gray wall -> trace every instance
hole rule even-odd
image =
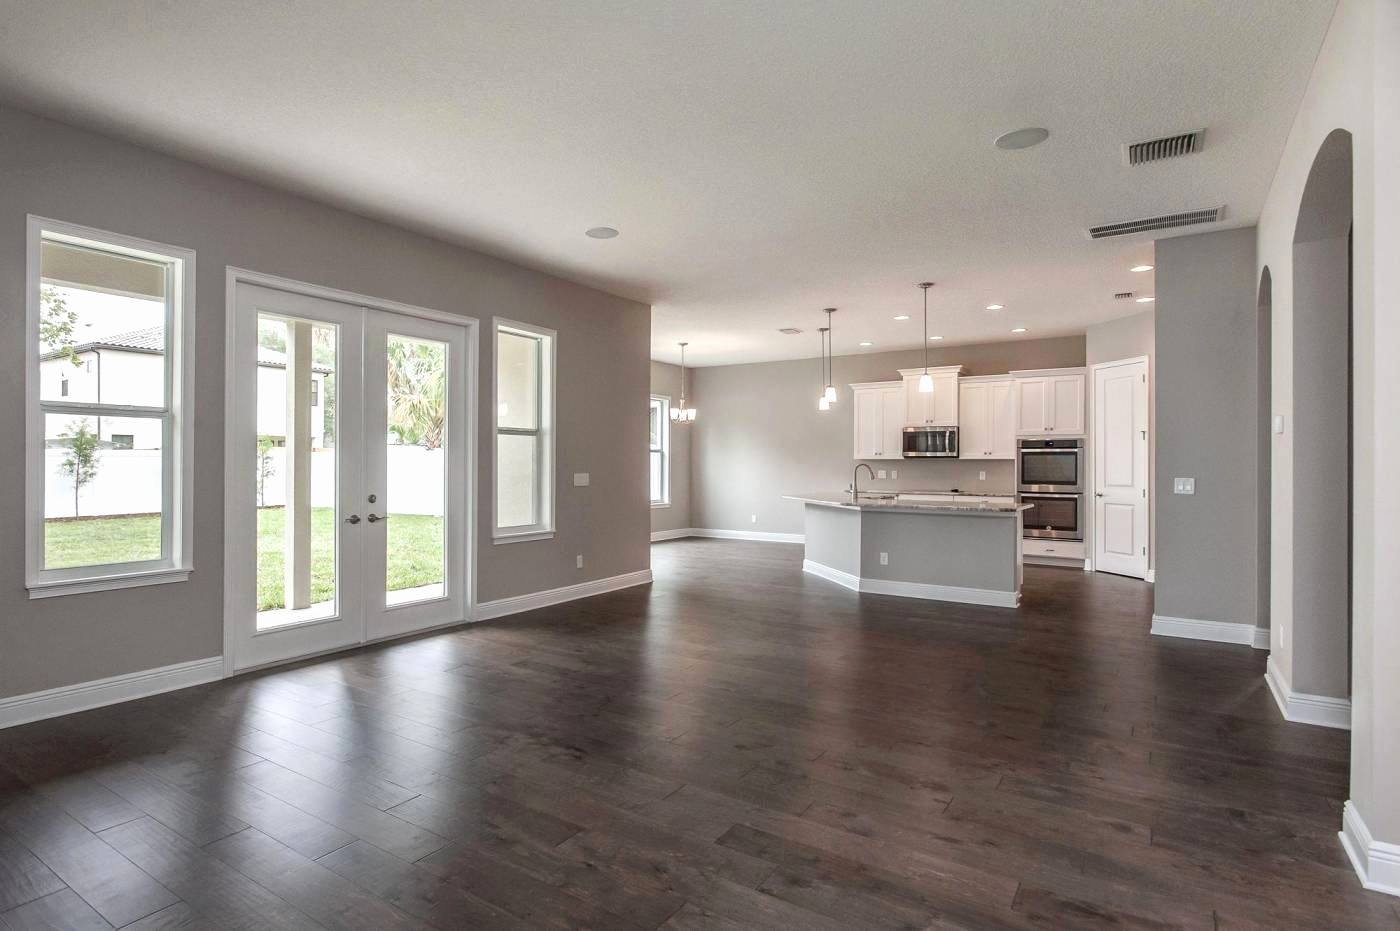
[[[691,446],[691,434],[696,424],[682,427],[673,427],[670,431],[670,506],[651,508],[651,531],[655,532],[690,528]],[[652,360],[650,364],[650,390],[652,394],[668,396],[673,406],[680,400],[681,367]],[[687,379],[693,373],[687,372]]]
[[[30,601],[24,589],[23,535],[16,529],[0,541],[0,697],[221,654],[222,637],[224,329],[225,266],[230,265],[478,318],[488,329],[495,314],[558,330],[557,534],[554,540],[497,546],[490,543],[490,416],[491,352],[483,346],[479,416],[478,599],[485,601],[643,569],[649,565],[644,417],[629,415],[647,389],[650,324],[648,307],[112,139],[0,107],[0,422],[0,436],[24,436],[25,215],[31,213],[191,248],[197,251],[194,574],[188,583]],[[24,446],[18,442],[0,443],[0,513],[24,514]],[[567,478],[580,470],[593,473],[590,487],[574,489]],[[575,570],[575,554],[584,553],[586,570]]]
[[[1170,617],[1253,624],[1256,618],[1257,578],[1256,519],[1257,498],[1255,230],[1250,228],[1158,240],[1156,247],[1156,301],[1157,417],[1156,472],[1162,486],[1157,509],[1158,550],[1155,613]],[[1172,495],[1173,477],[1195,477],[1195,496]]]
[[[830,412],[818,412],[816,402],[821,383],[818,359],[691,369],[699,418],[693,428],[691,518],[694,527],[799,534],[803,532],[802,504],[781,500],[784,493],[841,491],[850,483],[853,466],[853,400],[848,384],[899,379],[898,369],[922,365],[922,352],[912,350],[837,357],[833,360],[833,384],[839,388],[839,401]],[[1082,366],[1086,362],[1083,336],[947,347],[929,351],[929,365],[963,364],[967,375],[999,374],[1018,369]],[[961,489],[983,493],[1014,493],[1014,462],[881,460],[870,463],[875,469],[898,470],[899,478],[872,482],[862,475],[862,487],[910,489]]]
[[[1156,382],[1155,311],[1148,311],[1089,327],[1086,331],[1086,364],[1091,365],[1142,356],[1148,357],[1148,411],[1149,457],[1156,443]],[[1157,482],[1155,457],[1149,459],[1149,568],[1155,568],[1157,556],[1156,526]],[[1090,394],[1090,424],[1093,417],[1093,378],[1091,372],[1088,381]],[[1086,540],[1092,545],[1092,525]]]

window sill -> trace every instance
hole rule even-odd
[[[655,502],[650,505],[652,509],[665,509],[671,507],[671,502]]]
[[[544,531],[529,531],[516,533],[498,532],[493,536],[493,545],[499,545],[513,543],[535,541],[552,539],[556,534],[552,529]]]
[[[28,583],[28,595],[31,600],[75,594],[90,593],[189,581],[192,569],[180,568],[113,576]]]

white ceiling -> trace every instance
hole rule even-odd
[[[689,339],[688,362],[699,365],[816,356],[822,306],[836,306],[836,353],[920,346],[918,280],[933,279],[930,328],[951,343],[1009,338],[1013,325],[1030,328],[1024,338],[1080,332],[1089,324],[1145,309],[1110,297],[1117,290],[1152,291],[1151,275],[1126,270],[1153,255],[1149,235],[1093,243],[1084,229],[1100,223],[1226,203],[1228,227],[1256,220],[1335,0],[1106,0],[933,2],[929,0],[707,0],[499,0],[453,4],[312,0],[130,0],[116,5],[70,0],[0,0],[0,99],[83,123],[654,304],[653,355],[675,361],[675,341]],[[1158,166],[1124,167],[1121,144],[1202,127],[1208,128],[1204,153]],[[1024,126],[1046,126],[1052,134],[1040,147],[1010,153],[992,147],[997,134]],[[622,236],[602,242],[582,235],[597,224],[618,227]],[[782,325],[805,329],[797,338],[776,333]]]

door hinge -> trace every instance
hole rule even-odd
[[[1146,547],[1142,547],[1142,553],[1143,555],[1147,555],[1147,551]]]
[[[1142,496],[1145,500],[1147,497],[1147,490],[1144,488],[1142,491]]]

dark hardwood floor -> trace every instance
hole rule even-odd
[[[1335,836],[1347,787],[1347,734],[1282,722],[1267,693],[1259,650],[1149,637],[1151,587],[1129,579],[1030,567],[1021,610],[981,608],[857,594],[801,573],[798,546],[689,540],[654,546],[655,584],[445,633],[0,732],[0,927],[139,928],[784,928],[1392,928],[1400,925],[1395,899],[1362,891]]]

